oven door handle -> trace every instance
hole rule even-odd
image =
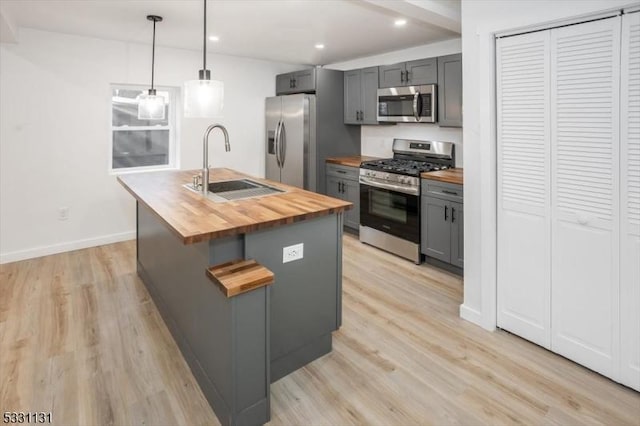
[[[380,188],[403,193],[411,195],[419,195],[419,187],[414,188],[410,188],[402,186],[372,180],[366,177],[360,176],[359,181],[360,183],[374,187]]]

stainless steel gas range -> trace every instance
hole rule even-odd
[[[453,143],[445,142],[393,139],[393,158],[363,162],[360,166],[359,180],[360,184],[360,241],[380,248],[413,261],[418,265],[421,259],[420,252],[420,173],[446,169],[455,167],[455,147]]]

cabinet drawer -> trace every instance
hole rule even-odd
[[[334,164],[326,164],[326,172],[327,176],[332,176],[350,180],[359,180],[359,168]]]
[[[462,203],[463,201],[463,185],[451,184],[443,182],[433,181],[426,179],[422,179],[422,185],[421,192],[422,196],[431,196],[446,200]]]

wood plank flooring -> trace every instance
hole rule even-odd
[[[429,266],[418,266],[361,243],[349,234],[344,237],[343,327],[334,334],[333,352],[271,385],[272,425],[473,425],[484,424],[609,425],[640,425],[640,394],[506,332],[491,333],[460,319],[457,312],[462,299],[462,279]],[[14,263],[0,266],[0,411],[51,411],[54,425],[215,425],[219,425],[135,271],[135,242],[131,241]]]

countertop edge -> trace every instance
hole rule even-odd
[[[193,244],[230,236],[249,233],[294,223],[301,222],[305,220],[318,218],[351,210],[354,206],[352,203],[346,202],[341,206],[324,208],[313,212],[307,212],[247,225],[239,225],[216,231],[188,234],[184,234],[177,229],[150,205],[138,194],[118,175],[116,180],[133,196],[136,201],[141,203],[155,216],[160,219],[175,236],[181,240],[184,245]],[[265,180],[261,178],[255,178],[249,175],[229,169],[231,171],[252,178],[259,180]]]

